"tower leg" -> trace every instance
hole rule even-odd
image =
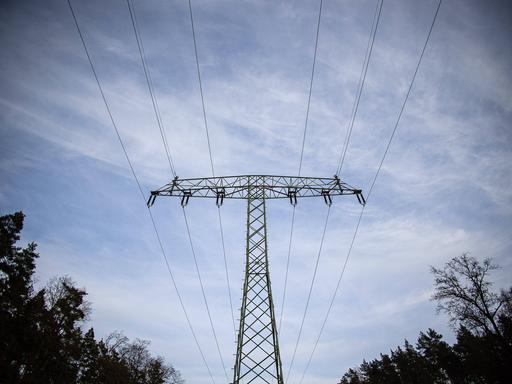
[[[278,338],[271,289],[270,277],[268,265],[266,219],[264,192],[262,188],[256,186],[263,183],[257,177],[249,179],[249,191],[247,211],[246,266],[240,320],[233,384],[265,383],[270,384],[283,384],[282,368],[278,344]]]

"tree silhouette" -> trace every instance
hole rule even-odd
[[[469,383],[498,384],[512,383],[512,289],[498,293],[492,290],[492,283],[489,279],[489,273],[498,268],[488,258],[481,263],[467,254],[451,259],[443,268],[430,267],[434,277],[435,292],[432,299],[437,301],[439,311],[447,313],[450,319],[450,323],[456,331],[457,342],[452,346],[442,340],[442,336],[432,329],[420,333],[415,347],[406,340],[403,347],[398,347],[389,354],[381,354],[380,358],[368,362],[364,361],[359,367],[351,369],[343,375],[339,384],[392,384],[415,383],[421,384],[440,383],[463,384]]]
[[[0,217],[0,382],[5,383],[37,383],[68,384],[72,383],[87,384],[99,383],[126,384],[183,384],[180,374],[160,357],[152,357],[148,351],[149,341],[137,340],[132,343],[119,332],[114,332],[104,340],[96,341],[92,327],[84,334],[82,326],[90,311],[90,305],[85,299],[86,291],[77,287],[70,277],[61,277],[50,280],[46,287],[36,292],[33,285],[35,262],[38,256],[35,243],[29,243],[25,249],[17,246],[23,226],[24,216],[21,212]]]
[[[454,258],[441,269],[430,267],[435,279],[435,293],[432,298],[438,301],[438,311],[442,311],[448,314],[452,323],[462,325],[480,334],[494,334],[499,337],[504,338],[498,323],[498,319],[506,302],[510,303],[511,297],[505,293],[498,294],[492,291],[492,282],[487,280],[488,274],[499,267],[492,264],[490,259],[485,259],[481,264],[473,257],[464,254]]]

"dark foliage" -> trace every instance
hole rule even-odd
[[[84,333],[82,326],[90,311],[90,305],[85,301],[86,291],[77,287],[69,277],[52,279],[44,289],[34,291],[33,279],[36,259],[40,256],[36,253],[36,245],[32,242],[25,248],[16,247],[23,225],[24,215],[19,212],[14,214],[0,217],[0,382],[11,383],[91,384],[95,383],[130,384],[183,384],[180,374],[160,357],[152,357],[148,351],[149,342],[141,340],[131,342],[120,333],[113,333],[104,340],[96,341],[92,327]]]
[[[415,347],[406,340],[404,347],[400,347],[369,362],[364,361],[360,366],[345,373],[338,384],[439,384],[443,383],[460,384],[505,384],[512,383],[512,289],[498,293],[492,290],[492,284],[488,279],[489,272],[498,268],[487,259],[480,263],[473,257],[464,254],[453,259],[442,268],[431,268],[435,281],[435,292],[432,298],[438,302],[438,310],[448,314],[457,336],[456,343],[452,346],[442,340],[442,336],[432,329],[420,334]]]

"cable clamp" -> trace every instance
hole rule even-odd
[[[336,175],[334,175],[335,184],[339,189],[340,194],[343,195],[343,191],[344,191],[340,180],[338,176]]]
[[[178,185],[178,176],[175,176],[173,180],[171,185],[170,194],[172,195],[174,190]]]

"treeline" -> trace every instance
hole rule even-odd
[[[488,258],[481,263],[474,258],[464,254],[453,259],[441,269],[431,268],[435,281],[435,292],[432,298],[438,302],[438,311],[447,313],[456,332],[456,341],[452,346],[442,340],[442,336],[432,329],[420,333],[415,346],[406,341],[404,345],[369,362],[365,361],[358,367],[350,369],[343,376],[338,384],[433,384],[442,383],[465,384],[512,384],[512,286],[508,291],[494,292],[489,277],[489,272],[497,268]]]
[[[0,383],[14,383],[91,384],[95,383],[118,384],[179,384],[183,383],[180,373],[160,357],[152,357],[148,350],[149,342],[141,340],[131,342],[120,333],[116,332],[101,340],[96,340],[93,328],[85,331],[82,328],[90,312],[90,304],[85,300],[86,290],[77,288],[70,278],[56,278],[51,280],[44,289],[35,290],[33,281],[36,260],[39,256],[36,250],[36,244],[32,243],[23,248],[17,246],[23,226],[24,215],[19,212],[14,214],[0,217]]]

